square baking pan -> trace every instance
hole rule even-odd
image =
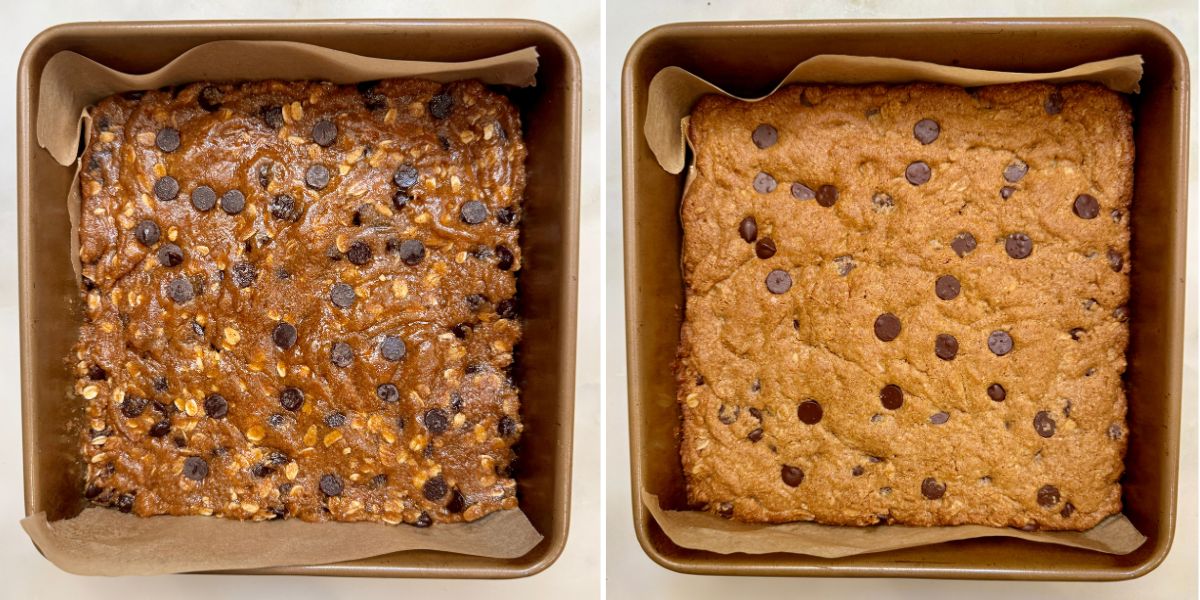
[[[1171,545],[1175,520],[1181,388],[1186,225],[1188,67],[1184,50],[1170,32],[1154,22],[1130,19],[987,20],[958,20],[764,22],[671,24],[648,31],[630,48],[622,73],[622,120],[627,350],[634,527],[640,543],[649,557],[670,570],[699,574],[1073,580],[1115,580],[1139,577],[1160,565]],[[892,57],[983,69],[1038,72],[1053,71],[1092,61],[1139,53],[1145,62],[1140,94],[1131,95],[1136,147],[1132,225],[1131,319],[1127,374],[1129,445],[1122,482],[1124,513],[1148,539],[1136,552],[1121,556],[1005,538],[984,538],[834,559],[782,553],[725,555],[680,547],[667,538],[639,500],[639,488],[658,495],[667,509],[688,508],[678,445],[680,416],[676,401],[673,371],[684,299],[680,262],[681,227],[678,214],[685,175],[670,175],[658,165],[642,133],[651,78],[667,65],[685,69],[738,96],[764,95],[798,63],[819,53]]]
[[[70,423],[79,421],[82,405],[71,396],[73,377],[66,362],[81,319],[79,296],[70,265],[69,220],[64,202],[74,169],[58,165],[36,142],[36,113],[41,72],[48,59],[58,51],[71,50],[120,71],[141,73],[155,70],[194,46],[217,40],[277,40],[303,42],[372,57],[433,61],[465,61],[535,46],[540,57],[536,86],[507,92],[520,110],[528,152],[522,235],[525,263],[517,281],[525,330],[514,373],[521,391],[524,434],[517,448],[520,466],[517,475],[519,504],[545,540],[521,558],[505,560],[430,551],[406,551],[337,564],[296,566],[235,571],[241,573],[413,577],[511,578],[534,574],[554,563],[564,547],[568,529],[574,393],[581,80],[578,57],[569,39],[546,23],[519,20],[339,21],[246,21],[83,23],[60,25],[44,31],[29,44],[19,66],[17,88],[20,317],[25,513],[45,511],[52,520],[74,516],[84,507],[80,464]]]

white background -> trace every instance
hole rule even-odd
[[[5,33],[0,39],[0,56],[8,91],[0,94],[0,180],[8,182],[0,188],[0,233],[6,240],[0,247],[0,329],[8,336],[0,348],[0,499],[0,598],[175,599],[195,598],[346,599],[391,598],[452,598],[470,595],[486,599],[537,598],[553,593],[573,598],[598,598],[600,558],[600,368],[600,235],[600,21],[598,4],[520,0],[493,3],[450,0],[382,0],[366,2],[303,1],[183,0],[164,2],[121,0],[59,1],[17,1],[4,3]],[[575,44],[583,66],[583,166],[581,191],[579,321],[574,474],[571,530],[564,555],[547,571],[531,578],[511,581],[465,581],[185,575],[156,577],[90,578],[66,575],[41,557],[18,525],[23,509],[20,414],[15,177],[15,80],[19,58],[26,44],[42,29],[66,21],[269,18],[295,19],[418,18],[530,18],[549,22],[564,32]]]
[[[790,579],[706,577],[676,574],[659,567],[644,555],[633,536],[629,485],[622,254],[620,170],[620,71],[628,48],[644,31],[661,24],[684,21],[793,19],[1079,16],[1134,16],[1152,19],[1168,26],[1185,45],[1192,65],[1191,78],[1195,87],[1198,60],[1196,0],[1111,0],[1087,3],[1062,0],[948,2],[939,0],[757,1],[732,2],[693,0],[607,0],[605,85],[606,139],[606,357],[607,587],[610,598],[769,598],[774,596],[828,598],[969,598],[979,600],[1006,598],[1197,598],[1196,408],[1197,374],[1196,268],[1200,265],[1196,225],[1200,211],[1193,204],[1190,221],[1188,305],[1178,529],[1172,550],[1163,565],[1143,578],[1127,582],[1102,584],[981,582],[880,579]],[[1197,198],[1197,137],[1193,126],[1191,166],[1191,199]],[[1192,123],[1196,123],[1197,94],[1193,93]]]

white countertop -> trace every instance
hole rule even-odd
[[[942,581],[906,579],[821,579],[710,577],[677,574],[658,566],[644,555],[632,532],[627,425],[621,217],[620,72],[627,49],[644,32],[657,25],[685,21],[752,20],[784,19],[1089,16],[1125,16],[1149,18],[1168,26],[1183,43],[1189,54],[1193,87],[1192,123],[1196,122],[1198,95],[1194,90],[1197,79],[1197,12],[1195,0],[1158,1],[1110,0],[1085,3],[1068,0],[1029,0],[1006,3],[896,0],[804,1],[761,0],[741,2],[690,0],[608,0],[607,11],[605,83],[606,183],[606,421],[607,591],[611,598],[767,598],[774,597],[853,598],[970,598],[977,600],[1012,598],[1083,597],[1093,600],[1108,598],[1195,598],[1197,594],[1197,435],[1196,426],[1197,370],[1196,270],[1200,263],[1197,234],[1198,209],[1189,214],[1189,283],[1180,484],[1177,530],[1170,554],[1159,568],[1140,579],[1116,584]],[[1197,198],[1197,138],[1193,125],[1191,167],[1191,198]]]
[[[601,251],[599,74],[600,30],[598,7],[577,7],[571,2],[512,0],[503,4],[452,0],[379,0],[364,2],[193,0],[169,2],[60,0],[52,2],[13,2],[5,8],[10,27],[0,44],[8,91],[0,95],[0,137],[8,141],[0,147],[0,168],[6,182],[0,200],[0,230],[7,242],[0,247],[0,330],[8,331],[8,342],[0,347],[0,389],[5,400],[0,411],[0,497],[0,598],[176,599],[201,598],[361,599],[398,597],[398,592],[418,598],[451,598],[471,594],[491,600],[540,598],[554,592],[576,598],[598,597],[600,553],[599,345]],[[579,333],[572,521],[566,549],[556,564],[540,575],[513,581],[467,581],[191,575],[113,578],[81,577],[64,573],[42,558],[17,523],[23,515],[19,370],[15,177],[15,98],[13,90],[19,58],[26,44],[40,31],[59,22],[102,20],[278,18],[422,18],[528,18],[546,21],[562,30],[574,43],[584,66],[583,146],[580,239]]]

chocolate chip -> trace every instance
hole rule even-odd
[[[223,93],[219,88],[210,85],[202,88],[197,97],[198,104],[204,110],[208,112],[214,112],[220,108],[223,97]]]
[[[348,308],[353,305],[356,299],[356,295],[353,288],[348,284],[340,282],[333,285],[330,292],[330,300],[337,308]]]
[[[948,422],[950,416],[948,412],[940,411],[930,416],[929,420],[931,424],[938,425]]]
[[[257,463],[251,466],[250,471],[251,475],[258,478],[262,478],[270,475],[274,473],[276,469],[261,463]]]
[[[282,128],[285,123],[283,116],[282,107],[277,105],[264,106],[260,111],[260,116],[269,127],[276,130]]]
[[[189,302],[194,298],[195,294],[192,282],[185,276],[180,276],[168,282],[166,291],[169,298],[176,303],[181,304]]]
[[[1112,313],[1113,318],[1119,322],[1124,322],[1128,320],[1128,310],[1126,306],[1121,306],[1114,309]]]
[[[393,182],[402,190],[407,190],[415,185],[418,180],[418,170],[412,165],[406,163],[397,168],[393,176]]]
[[[511,207],[503,207],[497,210],[497,220],[500,224],[509,225],[513,224],[517,218],[517,212]]]
[[[792,287],[792,280],[789,274],[785,271],[776,269],[771,271],[766,278],[765,282],[768,290],[774,294],[784,294]]]
[[[327,496],[332,497],[340,496],[344,489],[343,481],[340,477],[334,474],[323,474],[319,481],[319,488],[322,493]]]
[[[930,500],[936,500],[943,497],[947,488],[946,484],[939,483],[935,478],[929,477],[923,480],[921,487],[922,496]]]
[[[462,221],[472,225],[482,223],[487,219],[488,211],[486,207],[482,202],[472,200],[463,204],[460,210]]]
[[[951,300],[957,297],[961,290],[960,283],[957,278],[951,275],[942,275],[935,281],[935,292],[938,297],[943,300]]]
[[[151,437],[158,438],[166,436],[171,431],[171,422],[169,418],[164,418],[154,423],[148,431],[148,433]]]
[[[431,116],[435,119],[444,119],[449,116],[454,104],[453,97],[446,93],[441,93],[432,97],[428,104],[428,109]]]
[[[1006,390],[1001,384],[993,383],[987,387],[987,394],[992,401],[999,402],[1006,400]]]
[[[1100,208],[1097,199],[1088,194],[1082,194],[1077,196],[1073,204],[1073,211],[1076,216],[1085,219],[1093,219],[1098,216]]]
[[[992,332],[988,338],[987,344],[989,349],[997,356],[1003,356],[1009,353],[1013,348],[1013,341],[1010,335],[1006,331],[998,330]]]
[[[170,153],[178,149],[181,143],[180,132],[174,128],[166,127],[158,131],[156,135],[155,144],[161,151]]]
[[[231,270],[231,278],[234,284],[237,288],[242,289],[252,286],[257,279],[258,275],[257,269],[252,263],[246,262],[239,262],[232,265]]]
[[[815,199],[816,195],[814,190],[803,184],[798,182],[792,184],[790,188],[791,195],[798,200],[810,200]]]
[[[454,514],[462,513],[465,510],[467,503],[465,496],[456,488],[451,494],[451,498],[446,507],[447,512]]]
[[[898,385],[892,384],[888,384],[881,389],[880,394],[880,400],[883,407],[889,410],[897,410],[903,406],[904,400],[904,395],[902,390]]]
[[[471,324],[463,323],[459,323],[451,328],[451,332],[459,339],[465,339],[472,330]]]
[[[481,294],[470,294],[465,297],[465,301],[472,312],[479,312],[487,303],[487,299]]]
[[[1113,271],[1117,272],[1121,272],[1123,268],[1123,258],[1121,254],[1111,248],[1107,250],[1107,259],[1109,264]]]
[[[160,201],[173,201],[178,195],[180,188],[178,181],[174,177],[167,175],[157,180],[154,185],[154,191],[156,198]]]
[[[437,475],[427,480],[423,487],[423,495],[427,500],[435,502],[440,500],[445,497],[448,492],[448,487],[445,481],[441,475]]]
[[[1061,500],[1059,489],[1055,486],[1051,485],[1044,485],[1037,491],[1037,501],[1039,505],[1045,508],[1050,508],[1058,504]]]
[[[213,393],[206,397],[204,403],[205,414],[210,417],[219,419],[225,417],[228,411],[228,404],[225,398],[221,395],[217,393]]]
[[[1044,102],[1044,110],[1049,115],[1057,115],[1062,111],[1064,104],[1064,100],[1060,92],[1056,90],[1050,93]]]
[[[783,465],[781,469],[781,478],[784,483],[790,487],[797,487],[804,481],[804,472],[798,467],[787,465]]]
[[[760,149],[765,149],[774,145],[778,139],[778,132],[774,126],[767,124],[759,124],[752,134],[752,142]]]
[[[246,201],[244,194],[238,190],[234,189],[228,191],[220,197],[220,205],[223,211],[231,215],[236,215],[240,213],[244,210]]]
[[[279,428],[285,425],[286,421],[286,417],[281,414],[277,413],[273,413],[267,417],[267,423],[271,426],[275,428]]]
[[[314,142],[323,147],[327,147],[333,144],[337,138],[338,130],[335,124],[326,119],[321,119],[314,124],[311,131],[311,135]]]
[[[923,161],[917,161],[908,165],[905,171],[905,177],[908,182],[914,186],[918,186],[928,182],[930,180],[932,172],[928,164]]]
[[[1113,440],[1121,440],[1124,434],[1123,426],[1114,423],[1110,425],[1106,432],[1108,437]]]
[[[851,472],[852,476],[857,477],[861,476],[864,472],[862,465],[857,465],[852,468]]]
[[[775,243],[770,237],[764,237],[756,243],[755,248],[756,256],[761,259],[767,259],[775,255],[777,251]]]
[[[1033,420],[1033,425],[1037,434],[1044,438],[1051,438],[1055,433],[1056,427],[1056,423],[1048,411],[1039,411]]]
[[[515,420],[505,414],[499,420],[497,426],[498,434],[503,438],[507,438],[511,437],[517,433],[517,425]]]
[[[1012,233],[1005,239],[1005,250],[1010,257],[1016,259],[1022,259],[1026,258],[1031,254],[1033,245],[1029,236],[1023,233]]]
[[[376,392],[377,397],[383,402],[392,403],[398,402],[400,398],[400,394],[398,388],[394,384],[388,383],[377,385]]]
[[[121,494],[117,499],[115,503],[116,508],[122,513],[130,513],[134,507],[135,495],[127,493],[125,494]]]
[[[261,163],[257,166],[257,178],[261,188],[266,189],[270,185],[273,165],[269,160]]]
[[[277,219],[287,221],[295,221],[299,219],[300,215],[300,210],[296,201],[291,195],[285,194],[280,194],[275,196],[268,201],[268,209],[271,216]]]
[[[951,247],[960,258],[964,257],[971,252],[978,246],[975,237],[969,232],[959,232],[951,242]]]
[[[348,343],[342,342],[335,342],[332,347],[330,356],[332,364],[340,368],[344,368],[349,366],[353,362],[355,354],[353,349]]]
[[[928,145],[937,139],[940,134],[940,127],[938,123],[931,119],[922,119],[915,124],[913,131],[914,137],[923,145]]]
[[[770,175],[764,172],[760,172],[753,178],[753,187],[755,191],[761,194],[768,194],[774,191],[777,185],[776,180]]]
[[[391,194],[391,205],[395,207],[396,210],[403,210],[404,206],[408,206],[408,200],[412,200],[413,197],[408,196],[408,192],[401,190],[396,190],[397,193]]]
[[[399,244],[399,254],[402,261],[406,264],[412,266],[416,265],[422,261],[425,256],[425,248],[423,243],[418,240],[405,240]]]
[[[901,323],[898,317],[891,313],[883,313],[877,317],[874,323],[874,332],[877,338],[882,341],[887,342],[895,340],[899,335],[901,331]]]
[[[729,502],[722,502],[716,506],[716,511],[721,518],[731,519],[734,514],[734,505]]]
[[[287,410],[297,412],[304,403],[305,396],[302,390],[294,387],[286,387],[280,392],[279,399],[280,405]]]
[[[154,221],[148,220],[142,220],[134,226],[134,236],[137,241],[143,245],[147,246],[151,246],[158,242],[160,238],[160,231],[159,227]]]
[[[201,458],[192,456],[185,459],[183,465],[182,474],[187,478],[196,481],[201,481],[205,479],[209,472],[209,467],[207,462]]]
[[[336,428],[344,426],[347,420],[345,415],[343,413],[334,411],[326,415],[323,420],[327,427]]]
[[[272,339],[275,345],[282,350],[286,350],[292,347],[297,342],[297,330],[292,324],[282,321],[274,327],[272,334]]]
[[[427,430],[434,434],[440,434],[449,429],[450,421],[446,413],[441,408],[434,408],[427,411],[424,415],[424,424]]]
[[[367,243],[360,241],[355,241],[350,244],[346,252],[347,259],[353,264],[360,266],[364,265],[370,262],[373,254],[371,248]]]
[[[764,434],[763,430],[761,427],[753,430],[748,433],[748,439],[753,443],[760,442]]]
[[[88,378],[93,381],[98,381],[107,380],[108,374],[104,368],[96,364],[92,364],[88,366],[87,373]]]
[[[432,519],[428,513],[423,511],[413,523],[412,526],[419,528],[427,528],[431,526],[433,522]]]
[[[315,190],[320,190],[328,185],[331,176],[328,168],[321,164],[313,164],[306,169],[305,178],[305,182],[308,187]]]
[[[198,210],[202,212],[206,212],[214,208],[217,202],[217,197],[215,192],[211,187],[205,186],[199,186],[192,192],[190,197],[192,205]]]
[[[502,245],[498,245],[495,250],[498,261],[497,262],[497,267],[502,270],[507,271],[514,267],[515,257],[511,251],[506,247]]]
[[[720,404],[717,415],[720,422],[727,425],[735,423],[740,413],[740,409],[736,406],[730,411],[725,404]]]
[[[746,216],[740,223],[738,227],[738,233],[746,243],[754,242],[757,237],[757,226],[755,216]]]
[[[1016,188],[1009,186],[1003,186],[1000,190],[1000,195],[1002,199],[1006,200],[1010,198],[1016,190]]]
[[[357,84],[358,90],[362,96],[365,107],[369,110],[380,110],[387,107],[387,97],[376,90],[379,81],[370,81]]]
[[[816,200],[818,205],[826,208],[831,207],[837,202],[839,194],[837,187],[829,184],[821,185],[816,192]]]
[[[1064,506],[1060,512],[1060,516],[1064,518],[1068,518],[1072,516],[1076,510],[1074,505],[1070,502],[1066,502]]]
[[[812,399],[808,399],[799,404],[797,410],[797,416],[801,422],[811,425],[819,423],[822,419],[823,415],[823,410],[819,402]]]
[[[886,213],[891,211],[895,205],[895,201],[889,194],[882,192],[877,192],[872,197],[873,210],[878,213]]]
[[[160,264],[165,267],[174,267],[182,264],[184,257],[182,249],[175,244],[172,243],[162,244],[157,253],[157,258]]]
[[[1073,341],[1079,341],[1084,333],[1086,333],[1085,329],[1076,327],[1078,328],[1072,328],[1069,333]]]
[[[380,354],[385,360],[392,361],[399,361],[406,355],[406,346],[404,342],[400,337],[391,335],[385,336],[380,344]]]
[[[121,413],[127,418],[135,418],[141,415],[144,411],[148,403],[147,399],[127,394],[120,406]]]
[[[1003,172],[1003,176],[1006,181],[1010,183],[1015,183],[1021,180],[1028,172],[1028,164],[1019,159],[1016,159],[1006,167]]]
[[[496,303],[496,315],[503,319],[513,319],[517,318],[517,301],[510,298],[506,298]]]
[[[947,334],[940,334],[936,337],[935,344],[935,354],[943,360],[952,360],[956,357],[958,350],[958,342],[954,336]]]

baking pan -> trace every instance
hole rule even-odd
[[[1124,19],[837,21],[672,24],[646,32],[631,48],[624,64],[622,87],[622,125],[627,349],[634,528],[645,553],[664,567],[686,573],[733,575],[881,576],[941,578],[1069,580],[1114,580],[1136,578],[1154,569],[1169,552],[1174,530],[1178,463],[1185,274],[1188,68],[1184,50],[1171,32],[1151,21]],[[640,503],[639,489],[659,495],[667,509],[687,509],[685,483],[678,451],[679,416],[672,373],[684,300],[679,261],[682,230],[677,216],[685,176],[666,173],[655,160],[642,134],[649,80],[663,67],[679,66],[738,96],[766,94],[796,64],[819,53],[893,57],[984,69],[1015,71],[1053,71],[1091,61],[1138,53],[1145,59],[1141,93],[1132,96],[1136,150],[1132,219],[1131,330],[1127,373],[1129,445],[1123,482],[1124,513],[1149,540],[1135,552],[1121,556],[1011,539],[984,538],[835,559],[792,554],[725,555],[683,548],[671,542]]]
[[[535,46],[540,56],[536,87],[510,91],[509,96],[521,112],[528,153],[522,236],[525,264],[517,280],[525,331],[514,373],[521,391],[524,432],[519,447],[518,492],[522,509],[545,539],[524,557],[502,560],[429,551],[406,551],[349,562],[236,571],[240,573],[415,577],[521,577],[539,572],[554,562],[564,547],[568,529],[574,393],[580,126],[580,66],[573,46],[561,32],[542,22],[513,20],[375,21],[249,21],[82,23],[57,26],[40,33],[26,48],[18,70],[17,91],[20,318],[25,513],[45,511],[51,520],[73,516],[84,507],[77,437],[68,427],[83,407],[71,393],[73,377],[66,362],[82,314],[70,263],[69,222],[64,201],[74,170],[57,164],[35,141],[36,108],[42,67],[54,53],[68,49],[121,71],[148,73],[189,49],[205,42],[228,39],[297,41],[373,57],[433,61],[464,61]]]

